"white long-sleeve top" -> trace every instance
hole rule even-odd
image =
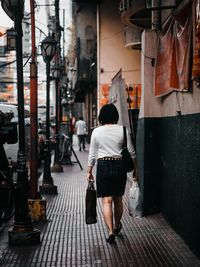
[[[85,135],[86,131],[86,122],[82,120],[78,120],[75,124],[76,131],[77,135]]]
[[[96,159],[98,159],[104,157],[121,157],[122,148],[123,148],[124,139],[123,130],[123,126],[122,126],[115,124],[109,124],[101,126],[100,126],[94,129],[92,133],[90,147],[88,161],[88,166],[93,166],[95,163]],[[129,152],[133,159],[136,157],[135,150],[131,142],[130,136],[127,130],[127,147]]]

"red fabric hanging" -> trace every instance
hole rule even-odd
[[[159,38],[158,42],[156,62],[155,73],[155,96],[162,96],[167,94],[175,90],[177,91],[188,90],[189,78],[189,67],[191,46],[192,22],[192,7],[191,2],[182,8],[175,16],[171,16],[165,24],[161,33],[158,37]]]

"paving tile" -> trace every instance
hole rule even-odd
[[[86,173],[87,153],[76,151],[78,157],[84,169],[82,172],[77,163],[72,166],[66,165],[63,173],[53,173],[54,182],[58,187],[58,195],[54,196],[46,196],[47,202],[47,223],[41,222],[34,224],[41,232],[41,241],[40,245],[27,247],[8,247],[7,230],[12,225],[11,221],[0,234],[0,266],[7,267],[40,267],[38,266],[72,267],[130,267],[200,267],[200,261],[196,258],[183,241],[166,222],[161,214],[157,214],[141,218],[133,218],[128,215],[128,190],[130,186],[129,181],[127,184],[126,193],[124,197],[124,215],[122,220],[123,228],[114,245],[110,245],[106,242],[107,232],[106,226],[104,225],[100,200],[98,200],[98,222],[94,225],[86,225],[84,220],[85,204],[85,193],[87,185],[85,178]]]

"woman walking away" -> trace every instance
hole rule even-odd
[[[123,206],[122,199],[125,189],[127,174],[123,167],[121,155],[124,140],[123,127],[117,124],[119,117],[116,107],[112,104],[106,104],[101,108],[98,119],[101,125],[93,130],[91,138],[88,162],[87,179],[90,180],[94,180],[92,170],[97,158],[97,172],[96,176],[97,196],[102,198],[102,204],[104,220],[108,228],[108,238],[105,240],[109,243],[115,243],[115,236],[118,235],[122,227],[121,219],[123,212]],[[134,175],[133,179],[137,180],[137,171],[135,150],[131,143],[130,137],[127,130],[127,147],[132,157],[134,165]]]

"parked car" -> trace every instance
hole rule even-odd
[[[38,108],[38,119],[39,117],[42,122],[46,122],[46,105],[39,105]],[[54,121],[55,119],[55,115],[54,106],[52,105],[50,105],[50,121]]]
[[[17,162],[17,155],[19,146],[18,141],[18,134],[17,136],[17,142],[15,143],[10,144],[6,142],[4,145],[4,148],[8,159],[13,162]],[[8,104],[4,103],[0,103],[0,111],[4,113],[12,113],[13,115],[11,122],[17,125],[18,125],[18,106],[16,105]],[[30,134],[29,129],[29,128],[31,128],[26,126],[30,125],[30,113],[28,109],[26,107],[24,110],[25,128],[25,141],[26,149],[27,153],[30,149],[29,148],[30,144],[29,137]]]
[[[30,114],[29,110],[25,107],[24,112],[25,132],[25,147],[27,159],[28,161],[30,158]],[[13,162],[15,164],[17,161],[17,155],[19,147],[18,138],[18,134],[17,135],[17,142],[15,143],[10,144],[6,142],[4,143],[4,147],[8,160]],[[5,113],[9,112],[13,114],[13,118],[12,118],[11,122],[15,124],[17,128],[18,129],[18,107],[16,105],[12,105],[0,103],[0,111],[1,111]],[[40,124],[38,124],[38,157],[39,161],[42,159],[43,155],[43,138],[40,133]],[[17,129],[17,134],[18,132],[19,131]]]
[[[0,111],[2,111],[4,113],[11,113],[12,111],[13,115],[13,119],[14,118],[18,117],[18,107],[17,105],[2,103],[0,103]],[[24,110],[24,116],[25,118],[29,118],[30,116],[30,112],[28,108],[26,107]]]

